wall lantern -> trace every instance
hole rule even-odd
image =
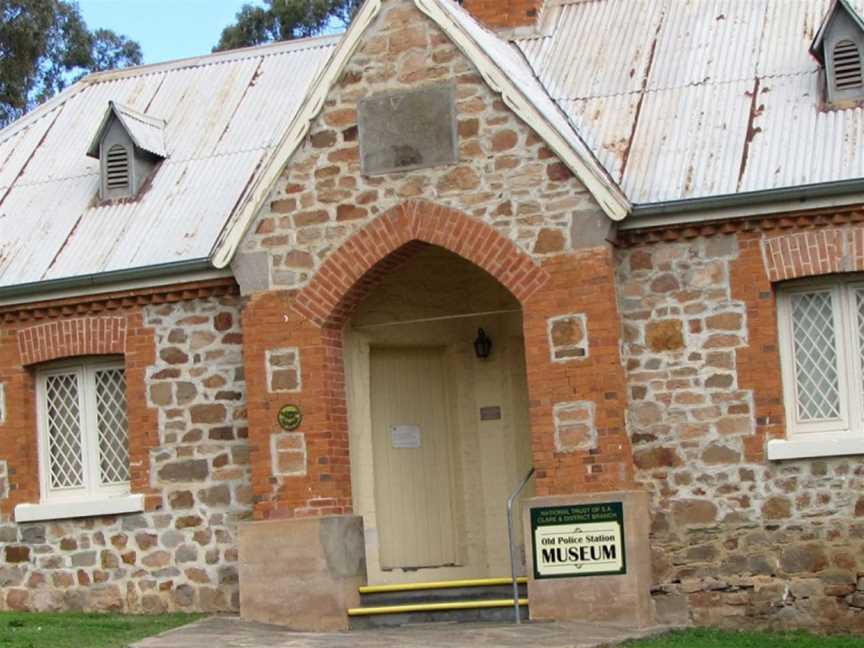
[[[484,329],[480,328],[476,339],[475,339],[473,344],[477,358],[482,359],[488,358],[491,352],[492,345],[492,341],[485,333]]]

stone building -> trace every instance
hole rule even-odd
[[[616,592],[613,581],[561,579],[551,589],[532,574],[529,532],[517,520],[530,616],[621,621],[639,600],[640,624],[656,620],[718,625],[864,631],[864,241],[862,13],[848,0],[644,1],[637,12],[626,0],[430,0],[366,0],[347,33],[92,75],[0,133],[0,610],[230,611],[299,628],[345,628],[352,616],[375,616],[359,604],[358,587],[397,592],[431,582],[489,585],[510,574],[505,504],[531,467],[524,503],[621,494],[634,520],[627,546],[632,592]]]

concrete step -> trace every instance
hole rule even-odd
[[[419,623],[442,622],[513,622],[515,614],[512,596],[512,581],[508,578],[494,578],[454,581],[440,581],[399,585],[367,586],[360,588],[362,606],[348,610],[352,628],[388,627]],[[527,586],[523,577],[518,580],[520,618],[527,619]]]
[[[512,600],[513,596],[512,584],[507,585],[440,588],[423,590],[391,591],[368,593],[361,593],[361,606],[366,607],[426,603],[442,603],[458,601]],[[527,584],[518,584],[518,598],[527,598]]]

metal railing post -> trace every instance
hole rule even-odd
[[[509,497],[507,503],[508,538],[510,557],[514,607],[515,620],[517,624],[521,623],[517,577],[517,569],[514,544],[513,539],[513,522],[512,515],[514,502],[534,474],[535,470],[533,466],[515,491]]]

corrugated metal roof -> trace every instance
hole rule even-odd
[[[645,204],[864,177],[864,157],[860,144],[864,138],[864,112],[860,108],[830,111],[823,108],[820,67],[808,51],[831,0],[559,0],[546,9],[540,36],[516,38],[516,42],[545,87],[632,202]],[[852,0],[848,3],[861,14],[864,0]]]
[[[0,132],[0,287],[208,257],[220,232],[247,189],[260,172],[306,94],[309,85],[329,57],[339,37],[297,41],[97,75],[86,78],[44,106]],[[146,116],[151,124],[164,122],[162,150],[167,157],[137,199],[98,204],[99,163],[85,154],[111,101]],[[145,148],[160,146],[152,136],[157,129],[142,124],[138,137],[147,138]]]

